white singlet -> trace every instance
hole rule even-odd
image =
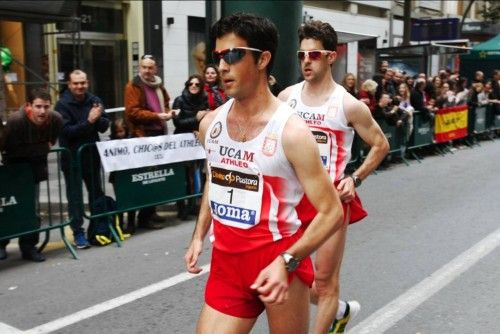
[[[293,86],[292,91],[287,101],[288,105],[296,110],[299,116],[305,120],[312,132],[318,144],[323,165],[327,170],[332,180],[337,181],[344,177],[344,171],[351,157],[351,149],[354,136],[354,129],[348,125],[343,106],[344,94],[347,94],[346,89],[337,83],[336,86],[326,103],[321,106],[315,107],[307,106],[302,102],[301,95],[305,81],[303,81]]]
[[[283,103],[278,108],[258,136],[246,142],[238,142],[230,138],[227,129],[227,117],[235,99],[231,99],[223,105],[215,118],[209,126],[206,133],[205,146],[207,157],[209,188],[208,199],[213,219],[211,239],[215,248],[227,252],[243,252],[260,247],[297,233],[301,224],[295,209],[304,193],[293,169],[285,155],[282,144],[282,133],[288,118],[296,112]]]

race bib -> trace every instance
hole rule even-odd
[[[233,166],[229,169],[224,165],[216,163],[209,163],[209,203],[213,217],[225,225],[245,229],[250,229],[259,223],[261,210],[263,189],[263,178],[260,172],[254,171]]]
[[[328,133],[320,130],[313,130],[312,133],[315,138],[318,145],[319,150],[321,159],[324,167],[329,171],[331,158],[331,139]]]

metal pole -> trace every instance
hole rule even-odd
[[[403,43],[404,46],[410,45],[411,29],[411,1],[409,0],[405,0],[404,3],[404,14],[403,20],[404,24]]]

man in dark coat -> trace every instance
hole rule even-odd
[[[35,184],[35,203],[38,208],[39,196],[39,183],[48,178],[47,156],[52,145],[54,145],[61,130],[62,126],[62,119],[60,115],[50,110],[51,102],[51,97],[45,90],[37,89],[31,92],[27,102],[20,110],[9,117],[7,124],[0,138],[0,150],[2,153],[2,160],[3,164],[8,165],[22,163],[26,163],[30,165],[33,173]],[[19,245],[23,259],[39,262],[45,261],[44,256],[36,250],[36,245],[39,241],[39,233],[33,233],[19,237]],[[10,240],[2,240],[0,243],[0,260],[7,258],[6,247]]]
[[[70,150],[72,163],[69,156],[63,154],[62,167],[65,179],[69,211],[72,218],[71,227],[73,231],[76,247],[80,249],[90,248],[90,244],[86,239],[83,227],[83,208],[79,205],[83,202],[82,198],[81,179],[83,179],[89,195],[89,207],[99,197],[104,194],[101,187],[100,168],[100,160],[95,146],[88,147],[82,151],[80,162],[81,180],[78,171],[77,151],[82,145],[99,141],[99,133],[103,133],[109,128],[109,121],[105,113],[101,99],[88,91],[89,85],[86,73],[80,70],[75,70],[69,74],[68,87],[55,106],[55,110],[63,116],[63,129],[60,138],[60,146]]]

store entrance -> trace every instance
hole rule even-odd
[[[123,90],[126,83],[126,79],[123,74],[126,73],[125,55],[123,46],[125,45],[124,41],[83,40],[81,44],[82,49],[81,54],[80,69],[87,73],[90,84],[89,90],[103,100],[105,108],[111,108],[123,106]],[[67,74],[74,70],[74,62],[75,54],[78,50],[70,40],[58,40],[58,53],[60,80],[63,72],[65,76],[62,80],[67,81]]]

